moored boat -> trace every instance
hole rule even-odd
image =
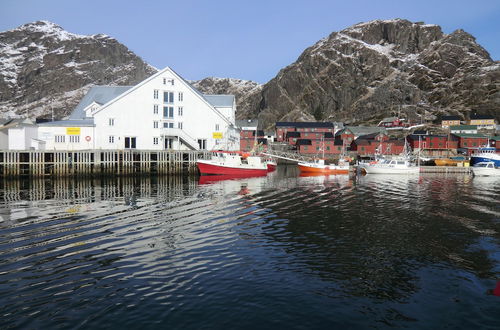
[[[464,158],[466,157],[462,157],[458,156],[460,157],[456,157],[444,158],[434,159],[434,162],[436,166],[458,166],[462,165],[463,166],[467,166],[469,162],[469,161]]]
[[[300,172],[306,173],[329,174],[348,174],[350,169],[349,161],[343,160],[339,160],[339,165],[331,164],[325,164],[324,159],[319,159],[312,162],[299,162],[298,165]]]
[[[215,152],[210,160],[198,160],[196,163],[201,175],[265,175],[268,171],[268,167],[266,163],[262,161],[262,158],[258,156],[251,156],[243,157],[242,153],[232,152]]]
[[[480,147],[476,152],[471,155],[471,165],[474,165],[473,166],[478,163],[485,162],[493,162],[495,167],[500,167],[500,154],[496,152],[496,148],[488,146],[484,147]]]
[[[500,167],[496,167],[494,163],[495,162],[481,162],[477,163],[471,168],[474,175],[475,176],[500,176]]]
[[[416,174],[420,172],[420,167],[415,165],[408,159],[386,159],[375,162],[367,163],[360,165],[363,170],[368,174]]]

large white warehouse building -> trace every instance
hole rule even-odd
[[[206,95],[201,93],[171,69],[167,67],[135,86],[98,86],[92,87],[71,114],[68,120],[43,123],[38,126],[38,139],[44,141],[46,150],[118,149],[163,150],[167,149],[182,150],[218,149],[239,150],[239,132],[235,125],[235,99],[233,95]]]

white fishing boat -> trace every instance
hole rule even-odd
[[[420,172],[420,167],[416,165],[408,159],[400,158],[402,159],[385,159],[374,162],[361,164],[361,168],[368,174],[416,174]]]
[[[474,165],[471,169],[475,177],[476,176],[500,176],[500,167],[495,167],[495,163],[491,161],[487,162],[480,162]]]

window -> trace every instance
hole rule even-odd
[[[153,112],[154,114],[158,114],[158,105],[155,104],[154,107]]]
[[[183,116],[183,107],[178,107],[178,116]]]
[[[174,93],[172,92],[164,92],[164,103],[174,103]]]
[[[304,151],[307,151],[308,149],[308,147],[306,146],[304,146]]]
[[[216,124],[215,127],[215,131],[219,131],[220,127],[219,124]]]
[[[125,148],[130,149],[135,149],[136,147],[136,137],[125,137],[124,141],[125,147]]]
[[[179,129],[183,129],[183,123],[182,122],[178,122],[178,127]]]
[[[206,141],[208,140],[204,139],[198,139],[199,148],[203,150],[206,149]]]
[[[183,101],[183,94],[184,93],[180,92],[178,94],[178,101]]]
[[[174,107],[169,107],[165,106],[164,108],[163,106],[163,117],[166,118],[173,118],[174,116]]]
[[[63,135],[55,135],[55,142],[58,143],[64,143],[65,141],[65,136]]]
[[[158,145],[159,139],[158,137],[153,137],[153,143],[154,145]]]
[[[165,122],[164,124],[163,122],[163,127],[166,128],[172,128],[174,127],[174,123],[172,122]]]
[[[109,126],[114,126],[114,118],[109,118]]]
[[[154,90],[154,99],[158,99],[159,93],[159,91],[158,90]]]
[[[158,128],[158,121],[154,121],[153,124],[153,128]]]
[[[69,142],[72,143],[79,143],[80,141],[80,136],[78,135],[70,135],[69,138]]]
[[[163,78],[163,84],[166,85],[167,81],[167,79],[165,78]]]
[[[108,141],[111,145],[112,144],[114,143],[114,136],[109,136]]]

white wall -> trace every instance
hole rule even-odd
[[[180,121],[184,131],[193,140],[207,139],[207,149],[212,149],[215,145],[217,140],[213,138],[213,132],[221,132],[224,140],[231,120],[223,118],[202,98],[173,73],[168,70],[146,82],[141,86],[128,92],[122,97],[104,107],[94,115],[96,147],[106,149],[114,148],[123,150],[125,137],[136,137],[136,149],[160,150],[165,148],[162,136],[168,132],[163,129],[163,123],[172,123],[177,129]],[[172,119],[163,117],[163,106],[174,106],[174,115]],[[174,92],[174,102],[170,104],[163,104],[163,92]],[[114,136],[114,144],[109,144],[109,136]],[[154,136],[159,139],[159,143],[154,146],[153,141]],[[238,139],[237,143],[239,146],[239,136],[232,132],[232,137]],[[154,99],[154,90],[158,90],[158,99]],[[158,105],[158,113],[154,114],[154,104]],[[114,126],[109,125],[109,118],[114,119]],[[183,100],[179,102],[179,93],[183,94]],[[183,108],[183,114],[179,116],[179,107]],[[158,128],[154,128],[153,122],[158,121]],[[174,79],[174,85],[169,84],[170,79]],[[178,144],[174,143],[174,149],[178,148]],[[218,123],[219,130],[215,131]],[[167,83],[162,83],[165,78]]]
[[[74,143],[70,142],[70,135],[67,134],[67,127],[39,126],[38,129],[38,135],[37,139],[45,142],[45,150],[78,150],[95,149],[94,132],[94,127],[82,127],[74,126],[80,128],[79,143]],[[55,136],[64,136],[64,142],[55,142]],[[85,140],[88,135],[90,137],[90,141]]]
[[[18,127],[13,127],[8,129],[8,150],[29,150],[31,147],[31,141],[33,138],[37,138],[37,126],[22,126]]]
[[[2,129],[4,130],[0,130],[0,150],[7,150],[8,148],[8,130],[6,129]]]

